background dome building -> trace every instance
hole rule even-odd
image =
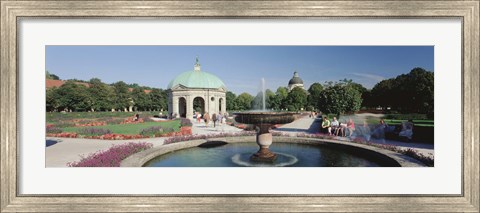
[[[182,73],[173,79],[169,84],[167,88],[167,92],[169,97],[168,102],[168,107],[169,115],[176,117],[185,117],[191,119],[193,118],[194,111],[198,111],[202,113],[208,112],[210,116],[214,113],[226,113],[226,88],[222,80],[212,74],[202,71],[197,57],[193,72],[189,71]]]
[[[304,86],[303,81],[299,76],[297,72],[295,70],[294,75],[290,80],[288,86],[289,91],[290,91],[294,88],[296,87],[300,87],[300,88],[304,89]]]

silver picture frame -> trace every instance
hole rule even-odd
[[[480,212],[479,158],[480,94],[479,45],[479,1],[396,1],[213,1],[64,1],[60,0],[44,1],[27,1],[1,0],[1,68],[0,93],[1,107],[0,122],[1,126],[0,135],[1,158],[0,163],[0,212],[7,212],[242,212],[437,212]],[[277,18],[293,19],[310,18],[374,19],[385,18],[401,19],[407,18],[427,18],[431,19],[460,18],[462,22],[462,169],[462,193],[458,195],[278,195],[176,195],[162,196],[124,195],[24,195],[18,193],[19,176],[18,157],[19,135],[23,133],[18,130],[19,107],[18,46],[18,20],[36,18],[100,18],[104,19],[119,18],[131,19],[136,18]]]

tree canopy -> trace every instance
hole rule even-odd
[[[287,108],[289,111],[293,111],[304,110],[307,104],[307,94],[305,90],[299,87],[295,87],[289,92],[285,100],[285,104]]]
[[[96,111],[106,111],[110,110],[115,107],[114,106],[114,94],[113,89],[109,86],[101,82],[101,80],[97,78],[92,78],[89,83],[90,83],[90,87],[87,89],[92,100],[92,104],[91,108]]]
[[[321,111],[325,113],[333,113],[339,115],[348,112],[354,112],[359,110],[361,106],[362,100],[361,96],[361,92],[357,90],[356,86],[352,85],[350,81],[342,81],[338,82],[329,82],[325,84],[325,88],[321,91],[320,96],[317,107]]]
[[[250,110],[251,108],[251,104],[254,98],[253,96],[247,93],[242,93],[235,99],[236,101],[237,109],[240,110]]]
[[[413,69],[407,74],[403,74],[393,78],[384,80],[376,84],[371,91],[372,105],[383,107],[389,107],[400,112],[417,113],[425,113],[428,115],[433,116],[434,104],[434,73],[417,67]]]

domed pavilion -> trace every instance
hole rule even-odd
[[[297,72],[295,70],[294,75],[290,80],[288,84],[288,88],[290,92],[293,88],[297,87],[301,87],[300,88],[304,89],[304,85],[303,81],[299,76]]]
[[[222,80],[216,76],[207,72],[201,70],[201,67],[197,56],[196,62],[194,66],[194,70],[182,73],[173,79],[169,84],[167,88],[167,92],[169,97],[168,102],[168,107],[169,115],[176,118],[181,117],[192,119],[195,111],[202,113],[208,112],[210,116],[214,113],[226,113],[226,87]]]

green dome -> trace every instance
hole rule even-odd
[[[212,89],[225,88],[225,86],[223,82],[216,76],[207,72],[194,70],[195,71],[189,71],[182,73],[172,80],[169,84],[167,88],[170,89],[178,85],[181,85],[188,88],[205,88]]]

